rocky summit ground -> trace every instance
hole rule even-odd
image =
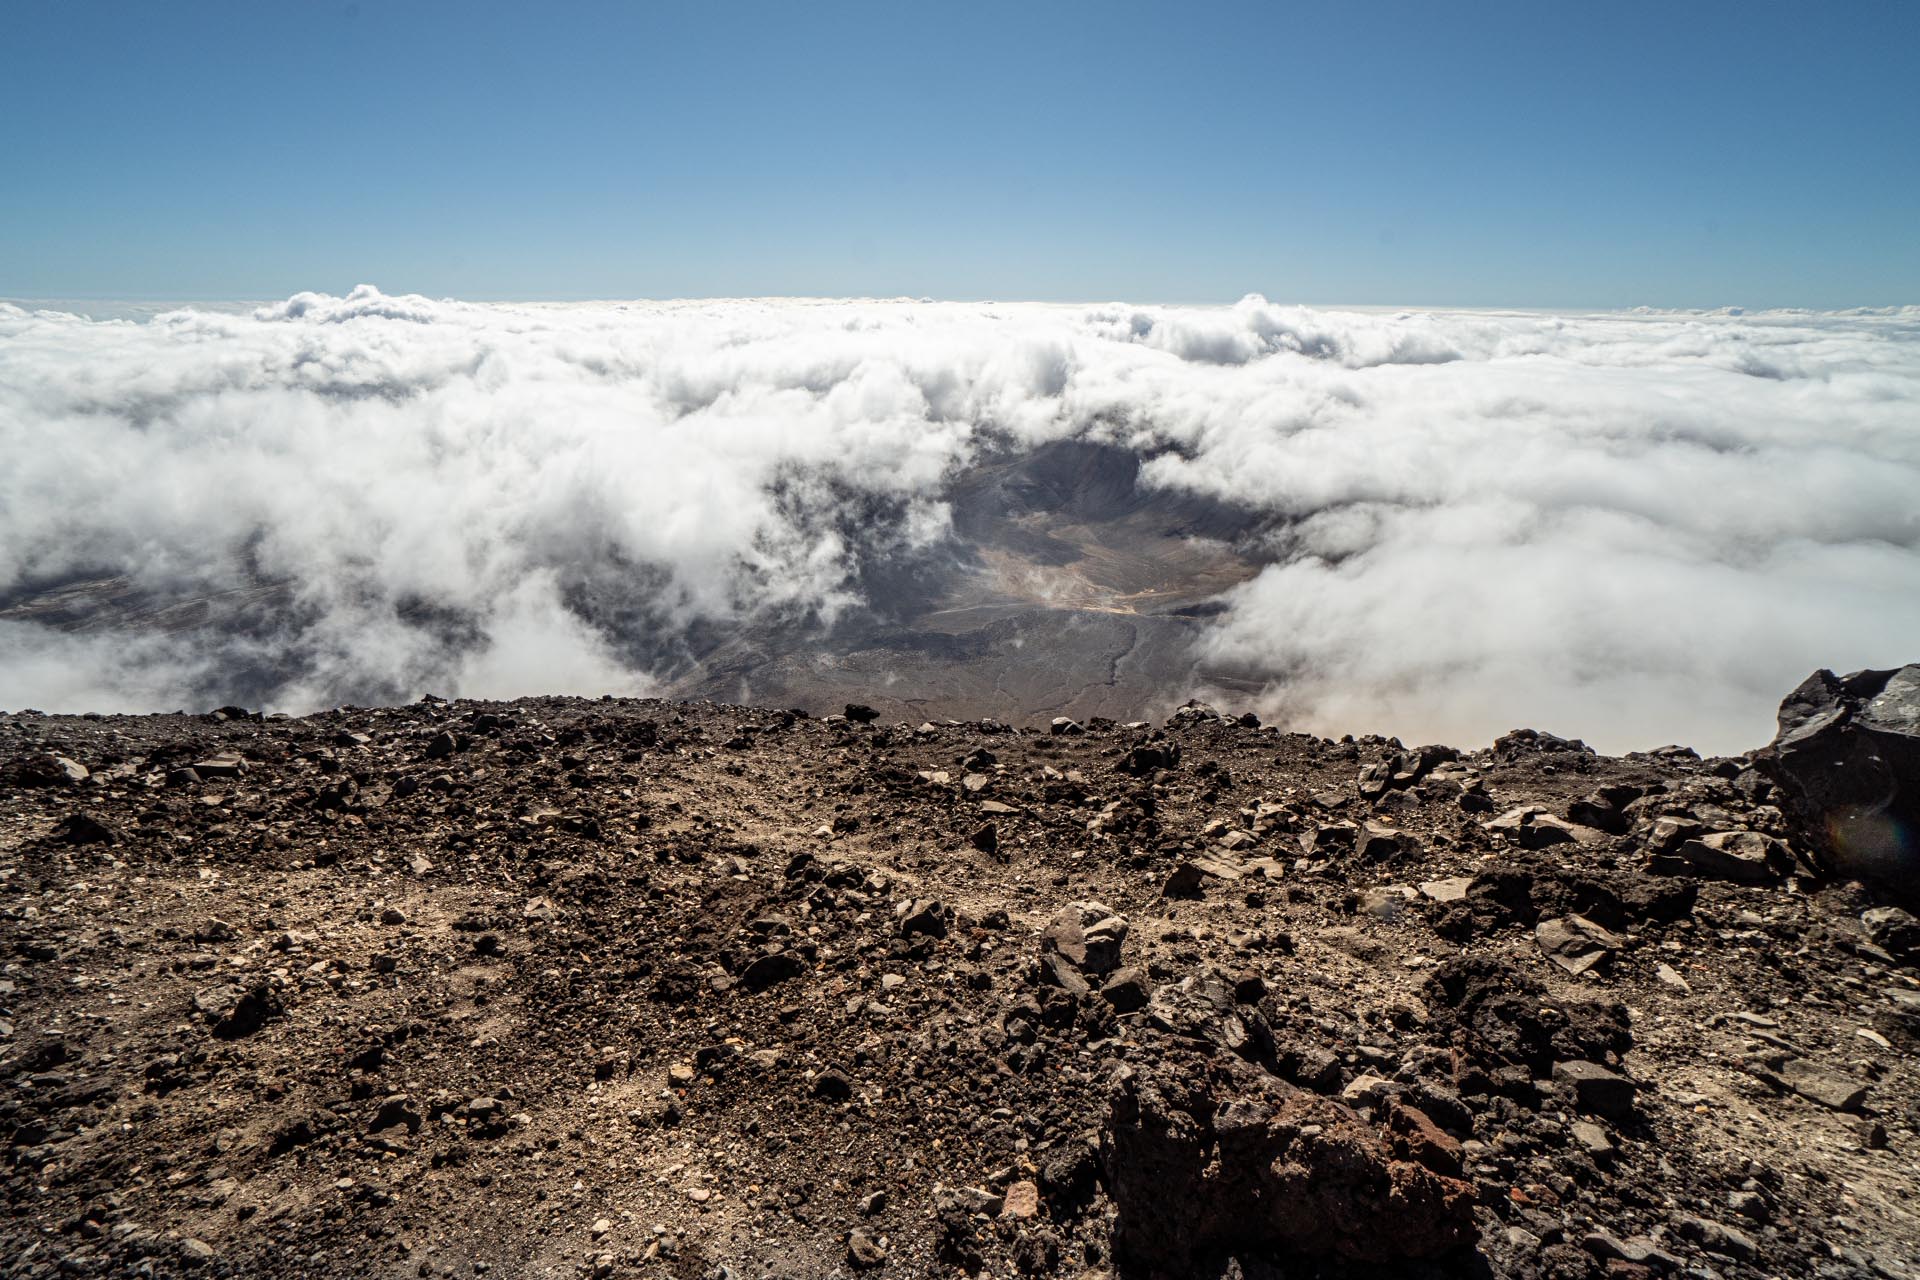
[[[9,1276],[1067,1276],[1920,1276],[1920,924],[1855,884],[1816,874],[1752,762],[1669,750],[1614,759],[1528,731],[1476,752],[1290,734],[1192,706],[1162,725],[903,724],[698,703],[526,699],[262,718],[242,712],[142,717],[0,716],[0,1177],[0,1273]]]

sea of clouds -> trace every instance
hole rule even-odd
[[[128,321],[0,304],[0,612],[65,584],[114,577],[141,600],[163,601],[277,587],[270,624],[215,630],[54,626],[0,615],[0,707],[137,710],[216,704],[240,683],[283,710],[441,694],[643,693],[686,655],[689,635],[753,618],[822,624],[863,605],[863,566],[936,551],[950,534],[943,485],[983,453],[1088,437],[1137,450],[1147,484],[1222,499],[1269,518],[1271,566],[1235,590],[1198,642],[1207,663],[1269,678],[1259,709],[1298,728],[1473,743],[1526,724],[1623,750],[1671,741],[1735,751],[1770,737],[1774,704],[1809,671],[1920,661],[1920,308],[1858,313],[1511,313],[1303,309],[1250,297],[1229,308],[815,300],[500,306],[386,295],[364,286],[343,297],[306,294],[248,311],[178,309]]]

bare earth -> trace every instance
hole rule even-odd
[[[1811,877],[1752,769],[1679,752],[1611,759],[1534,734],[1474,754],[1312,738],[1190,710],[1159,727],[867,724],[705,703],[535,699],[338,711],[295,720],[232,716],[0,717],[0,1140],[5,1160],[0,1276],[718,1276],[944,1275],[1920,1276],[1920,974],[1905,938],[1867,931],[1861,888]]]

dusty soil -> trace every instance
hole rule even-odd
[[[1920,984],[1915,937],[1857,887],[1812,876],[1753,769],[1680,751],[1608,759],[1545,735],[1515,734],[1476,754],[1307,737],[1192,709],[1159,726],[887,725],[701,703],[536,699],[334,712],[313,716],[0,717],[0,1135],[5,1151],[0,1273],[9,1276],[700,1276],[949,1275],[1920,1276]]]

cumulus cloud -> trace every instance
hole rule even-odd
[[[309,293],[247,312],[176,310],[133,322],[0,306],[0,706],[161,708],[245,696],[292,709],[438,693],[638,692],[683,672],[715,630],[774,618],[807,627],[889,602],[872,598],[889,565],[938,553],[951,536],[946,486],[983,455],[1086,437],[1136,450],[1149,486],[1231,502],[1258,524],[1265,570],[1233,591],[1198,645],[1206,663],[1263,686],[1262,709],[1305,728],[1472,741],[1527,723],[1623,748],[1673,739],[1728,750],[1765,740],[1774,701],[1812,667],[1894,664],[1920,653],[1920,312],[1572,314],[1316,311],[1249,299],[1227,308],[771,301],[506,306],[394,297],[364,286],[343,298]],[[106,581],[117,611],[76,619],[46,604],[61,590]]]

